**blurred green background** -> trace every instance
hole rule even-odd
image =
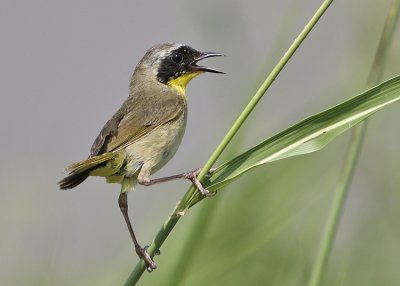
[[[87,157],[91,144],[101,128],[128,95],[128,82],[134,67],[148,48],[157,43],[171,41],[188,44],[198,49],[225,53],[228,57],[209,60],[210,65],[224,71],[226,75],[203,75],[188,85],[189,119],[185,136],[177,155],[155,177],[173,174],[202,166],[262,81],[320,5],[323,0],[219,1],[19,1],[3,0],[0,4],[0,32],[1,38],[0,67],[0,117],[1,143],[0,159],[0,285],[122,285],[138,260],[118,206],[119,185],[106,185],[103,178],[91,178],[74,190],[58,191],[55,183],[65,175],[62,170],[70,163]],[[173,231],[156,258],[158,269],[152,274],[145,273],[138,285],[305,285],[308,280],[349,137],[347,133],[319,152],[273,163],[258,169],[191,209]],[[363,91],[391,0],[336,0],[278,78],[224,156],[220,163],[294,123]],[[342,217],[323,285],[400,285],[400,240],[399,105],[395,104],[372,117],[360,159]],[[130,213],[139,241],[143,244],[149,243],[188,187],[188,182],[180,181],[152,187],[139,187],[137,192],[129,194]],[[390,52],[384,79],[400,73],[400,34],[397,30]],[[203,219],[202,237],[190,237],[191,232]],[[189,257],[182,267],[182,257]]]

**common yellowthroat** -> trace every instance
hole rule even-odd
[[[150,175],[158,170],[168,162],[176,152],[180,144],[185,130],[187,118],[187,105],[185,91],[187,83],[196,76],[204,72],[219,73],[223,72],[207,67],[197,65],[198,61],[210,57],[223,56],[219,53],[207,52],[200,52],[186,45],[171,43],[163,43],[149,49],[136,67],[129,85],[129,96],[119,109],[105,125],[93,143],[90,154],[88,159],[73,164],[67,167],[69,175],[58,183],[60,189],[68,189],[73,188],[81,183],[89,176],[101,176],[106,178],[108,183],[121,183],[121,192],[119,198],[119,206],[126,222],[138,256],[144,260],[147,270],[151,271],[156,268],[156,264],[144,248],[139,245],[132,228],[128,214],[127,192],[134,189],[137,183],[148,186],[154,184],[174,179],[183,178],[190,179],[202,195],[208,194],[196,177],[197,173],[193,171],[168,177],[150,180]]]

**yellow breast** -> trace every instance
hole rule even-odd
[[[188,84],[190,80],[202,73],[203,72],[196,72],[192,73],[188,73],[181,76],[177,78],[170,80],[167,84],[171,87],[177,90],[180,94],[185,95],[185,93],[186,85]]]

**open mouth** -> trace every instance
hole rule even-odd
[[[194,60],[190,65],[190,66],[194,71],[198,71],[207,72],[224,74],[224,72],[208,67],[204,66],[198,66],[197,63],[201,60],[207,58],[220,56],[224,56],[224,54],[211,52],[202,52],[199,57]]]

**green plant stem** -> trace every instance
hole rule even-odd
[[[322,278],[325,272],[328,260],[332,249],[333,243],[342,211],[344,206],[345,201],[363,143],[367,127],[367,120],[357,125],[353,130],[350,143],[344,161],[341,174],[338,180],[333,200],[327,220],[322,240],[311,274],[308,286],[316,286],[321,285]],[[371,86],[380,82],[382,77],[383,71],[386,63],[388,51],[399,16],[400,0],[394,0],[389,11],[371,70],[367,82],[367,86]]]
[[[203,180],[206,175],[222,153],[259,101],[292,56],[333,1],[334,0],[325,0],[308,23],[301,32],[275,67],[268,76],[249,103],[245,108],[206,163],[202,169],[198,177],[199,181]],[[147,250],[152,257],[158,248],[159,249],[180,218],[187,210],[190,206],[191,201],[196,197],[197,191],[192,185],[177,206],[170,217],[167,219],[151,244]],[[124,285],[127,286],[135,285],[138,281],[145,270],[145,266],[143,260],[140,260],[137,264],[128,278]]]

